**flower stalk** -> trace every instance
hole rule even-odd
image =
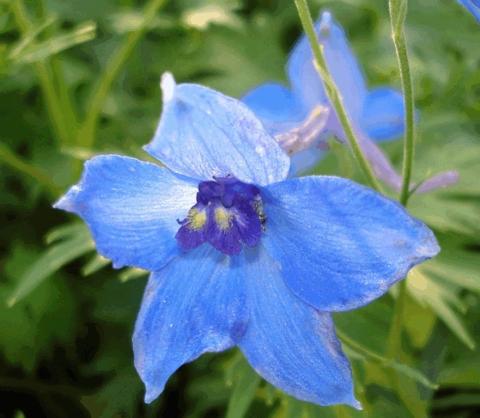
[[[350,121],[346,112],[340,92],[328,68],[322,46],[318,41],[313,22],[306,0],[295,0],[295,4],[300,18],[303,29],[310,43],[314,57],[314,64],[322,79],[329,99],[337,115],[356,161],[367,180],[370,186],[382,194],[382,187],[375,176],[371,166],[363,153]]]
[[[408,0],[389,0],[389,9],[393,43],[394,43],[404,96],[405,116],[405,135],[403,151],[402,183],[399,200],[402,205],[406,207],[410,194],[410,186],[415,144],[415,130],[414,99],[413,86],[405,38],[404,27],[407,12]],[[388,353],[393,357],[400,357],[402,348],[401,346],[402,334],[402,322],[405,300],[407,297],[406,282],[402,281],[399,285],[393,320],[390,328]]]
[[[389,8],[392,36],[398,64],[404,98],[405,118],[405,134],[403,150],[402,179],[402,183],[399,198],[400,203],[405,207],[412,193],[410,190],[415,144],[415,118],[413,86],[405,37],[404,26],[408,5],[408,0],[389,0]],[[408,297],[406,280],[402,280],[398,286],[398,292],[394,307],[393,317],[390,327],[387,348],[387,353],[390,358],[401,360],[404,355],[402,344],[403,321],[405,312],[405,307]],[[393,383],[397,388],[400,395],[405,401],[407,408],[411,407],[408,397],[403,394],[402,382],[399,375],[393,375]]]
[[[406,206],[410,195],[410,187],[415,144],[415,119],[413,86],[406,44],[404,29],[404,25],[407,9],[408,0],[389,0],[389,8],[393,43],[394,43],[400,74],[402,88],[404,96],[405,116],[405,136],[403,153],[402,184],[399,199],[402,205]]]

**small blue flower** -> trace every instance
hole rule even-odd
[[[457,0],[457,1],[473,14],[476,19],[480,22],[480,0]]]
[[[385,86],[368,91],[363,73],[349,45],[343,29],[333,18],[329,12],[323,12],[315,26],[319,41],[323,46],[328,66],[341,93],[344,105],[356,131],[371,139],[378,141],[388,140],[400,136],[404,131],[403,96],[397,91]],[[316,109],[323,108],[328,111],[328,117],[318,121],[320,134],[318,140],[325,140],[331,133],[345,142],[345,136],[334,112],[331,108],[322,82],[313,64],[313,57],[307,37],[303,35],[290,54],[287,69],[291,89],[275,83],[269,83],[262,85],[246,94],[243,100],[261,119],[271,134],[276,135],[302,125]],[[299,171],[303,171],[322,156],[322,150],[317,147],[311,147],[308,151],[294,157],[293,163]]]
[[[346,179],[317,176],[287,179],[290,160],[245,104],[207,88],[192,84],[176,85],[171,74],[165,74],[162,80],[164,108],[154,139],[145,149],[168,168],[126,157],[111,155],[99,156],[87,161],[81,181],[56,203],[55,207],[78,214],[88,224],[100,253],[112,260],[115,267],[134,266],[151,271],[133,338],[135,365],[146,386],[145,402],[151,402],[163,391],[166,381],[182,364],[192,361],[205,352],[219,352],[237,345],[258,373],[271,383],[299,399],[325,405],[343,403],[360,407],[354,396],[350,366],[336,337],[330,312],[348,310],[365,304],[385,293],[392,284],[403,278],[413,266],[437,254],[439,248],[432,232],[397,204],[364,187]]]
[[[336,115],[330,104],[321,79],[313,63],[313,55],[307,37],[303,35],[290,54],[287,66],[288,77],[291,85],[290,89],[276,83],[264,84],[247,93],[242,99],[262,121],[267,130],[292,157],[292,174],[302,173],[315,165],[323,155],[326,148],[325,141],[330,135],[334,135],[345,143],[345,135]],[[404,130],[404,107],[402,93],[388,87],[381,87],[368,91],[364,75],[348,43],[344,30],[334,19],[330,12],[323,12],[315,27],[319,42],[323,47],[328,67],[341,94],[345,108],[364,154],[370,162],[377,177],[396,190],[400,190],[402,179],[383,152],[375,143],[392,139],[401,136]],[[426,192],[458,182],[458,172],[448,171],[435,175],[417,188],[413,185],[417,193]]]

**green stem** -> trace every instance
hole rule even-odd
[[[406,283],[406,279],[398,283],[398,292],[394,307],[393,318],[390,327],[388,339],[387,352],[388,357],[397,360],[401,360],[402,352],[402,341],[403,319],[405,305],[407,296]]]
[[[391,23],[392,37],[395,48],[400,74],[405,106],[405,136],[403,153],[402,184],[399,200],[404,206],[408,203],[412,171],[415,143],[415,122],[414,97],[413,86],[407,49],[404,29],[404,25],[408,4],[408,0],[389,0],[389,7]]]
[[[46,61],[49,63],[56,90],[58,93],[58,99],[67,125],[70,129],[70,135],[69,140],[73,141],[76,136],[76,130],[78,127],[77,113],[70,95],[70,91],[65,78],[62,62],[58,55],[53,55]],[[44,22],[47,18],[47,12],[44,0],[38,0],[37,5],[39,18]],[[53,28],[49,27],[47,31],[48,34],[52,34]]]
[[[399,199],[401,204],[406,206],[410,195],[409,191],[413,164],[414,149],[415,145],[414,102],[413,86],[405,38],[404,27],[408,4],[408,0],[389,0],[389,8],[391,24],[392,36],[395,48],[400,73],[405,106],[405,135],[403,155],[402,186]],[[394,314],[389,334],[388,353],[391,357],[396,358],[400,357],[402,353],[402,335],[403,313],[406,297],[407,299],[406,284],[405,280],[398,284],[398,294],[394,309]]]
[[[41,61],[34,64],[33,66],[37,75],[46,105],[47,111],[53,127],[58,142],[65,144],[71,140],[72,134],[64,117],[64,111],[61,106],[60,101],[56,93],[55,83],[49,68],[45,62]],[[18,27],[23,35],[27,34],[34,28],[28,17],[22,0],[14,0],[11,4],[11,9]]]
[[[3,163],[20,172],[35,179],[38,183],[44,187],[55,197],[56,197],[61,193],[59,188],[44,171],[24,161],[20,158],[14,153],[4,144],[0,143],[0,163]]]
[[[64,117],[72,135],[69,139],[72,143],[75,138],[78,125],[77,112],[72,102],[69,88],[65,80],[62,62],[57,56],[53,56],[50,61],[51,61],[52,74],[55,80],[58,93],[58,97],[62,108]]]
[[[144,34],[160,8],[165,2],[165,0],[150,0],[147,4],[142,14],[144,18],[138,29],[130,33],[122,44],[110,58],[104,71],[94,90],[92,95],[86,108],[88,113],[82,125],[77,137],[77,144],[86,148],[91,148],[95,141],[96,129],[103,105],[113,83],[119,74],[125,63]]]
[[[382,187],[374,175],[371,167],[364,155],[357,139],[343,103],[342,97],[328,68],[322,47],[318,40],[310,12],[306,0],[295,0],[295,4],[297,8],[303,29],[309,40],[314,56],[316,68],[323,80],[326,92],[342,126],[353,154],[360,168],[371,187],[382,193]]]

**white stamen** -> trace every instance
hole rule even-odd
[[[282,148],[290,155],[300,152],[310,147],[316,141],[326,125],[329,114],[329,109],[325,106],[318,105],[314,108],[304,121],[294,128],[286,132],[276,135],[275,138]]]

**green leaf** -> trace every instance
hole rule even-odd
[[[70,239],[76,236],[80,236],[88,237],[88,230],[85,224],[76,222],[69,224],[61,225],[53,229],[46,234],[45,240],[47,244],[51,244],[57,241],[66,239]]]
[[[124,283],[128,281],[142,277],[148,274],[149,273],[145,270],[137,268],[127,268],[120,273],[119,276],[120,281]]]
[[[55,18],[51,16],[43,22],[39,24],[30,32],[24,36],[18,43],[10,52],[9,59],[13,60],[17,57],[28,47],[34,43],[36,39],[44,30],[48,28],[56,22]]]
[[[82,269],[82,275],[87,276],[88,276],[100,270],[109,264],[110,264],[110,260],[104,257],[99,254],[95,254],[90,260]]]
[[[458,393],[460,394],[455,394],[442,398],[435,400],[434,405],[434,409],[448,409],[458,407],[471,407],[480,406],[480,393]]]
[[[456,356],[450,363],[443,367],[439,376],[439,381],[441,385],[447,387],[451,386],[471,388],[480,388],[480,354],[478,351],[475,353],[469,353],[469,355]]]
[[[398,363],[398,362],[383,356],[370,350],[342,333],[337,333],[344,344],[345,352],[351,357],[365,361],[369,361],[397,371],[428,388],[433,389],[437,389],[438,385],[432,382],[421,372],[405,364]]]
[[[463,306],[454,292],[441,286],[431,277],[424,273],[424,266],[413,269],[409,274],[407,280],[407,288],[412,296],[421,304],[428,305],[460,340],[472,350],[475,346],[474,340],[465,326],[459,314],[452,309],[451,304],[456,305],[457,308]]]
[[[479,275],[480,267],[480,258],[477,253],[461,247],[463,245],[460,243],[455,246],[450,245],[448,241],[454,238],[448,236],[440,242],[442,249],[441,253],[433,260],[424,266],[425,273],[439,279],[448,285],[456,287],[462,287],[476,293],[480,293],[480,279]]]
[[[67,235],[73,230],[70,228],[64,228],[61,233],[67,233],[63,241],[53,245],[36,260],[21,276],[17,285],[11,294],[7,302],[8,306],[11,307],[31,293],[35,289],[45,280],[67,263],[94,249],[94,244],[86,231],[82,229],[82,233],[73,235]],[[54,235],[55,240],[59,237]]]
[[[70,32],[54,36],[44,41],[33,43],[33,41],[19,50],[18,46],[9,57],[14,63],[21,64],[28,64],[42,60],[72,47],[89,41],[95,38],[96,34],[96,22],[88,21],[79,25]]]
[[[457,184],[444,189],[420,195],[414,195],[409,203],[409,210],[415,215],[439,231],[460,233],[468,236],[477,237],[480,232],[480,227],[478,221],[478,213],[480,213],[480,185],[478,181],[478,162],[480,158],[480,145],[477,139],[462,131],[456,130],[446,131],[445,127],[435,123],[432,127],[428,127],[424,135],[428,135],[428,140],[420,144],[416,151],[415,172],[423,178],[441,171],[455,169],[459,174],[459,180]]]
[[[49,358],[54,355],[52,346],[71,343],[76,327],[75,322],[75,300],[70,290],[65,284],[64,277],[57,275],[54,280],[46,281],[40,284],[35,292],[28,295],[17,304],[9,309],[0,309],[0,351],[3,357],[11,364],[28,371],[34,368],[40,356],[44,358]],[[18,284],[21,274],[34,262],[37,251],[16,243],[5,264],[4,275],[0,284],[0,301],[4,302]]]
[[[239,6],[237,1],[231,2],[222,2],[222,4],[209,1],[205,4],[195,5],[195,7],[185,10],[182,16],[182,22],[186,25],[199,30],[206,30],[212,24],[231,26],[240,26],[242,22],[234,12],[234,10]]]
[[[133,366],[131,349],[130,332],[118,325],[114,327],[102,327],[102,342],[93,362],[89,363],[85,370],[89,373],[102,374],[104,378],[101,387],[97,388],[82,398],[82,402],[90,412],[89,416],[103,418],[135,417],[139,402],[144,394],[144,387]]]
[[[249,407],[254,399],[256,391],[261,381],[259,376],[243,358],[236,363],[231,379],[233,379],[233,387],[231,395],[229,399],[226,415],[226,418],[241,418],[245,417]]]

